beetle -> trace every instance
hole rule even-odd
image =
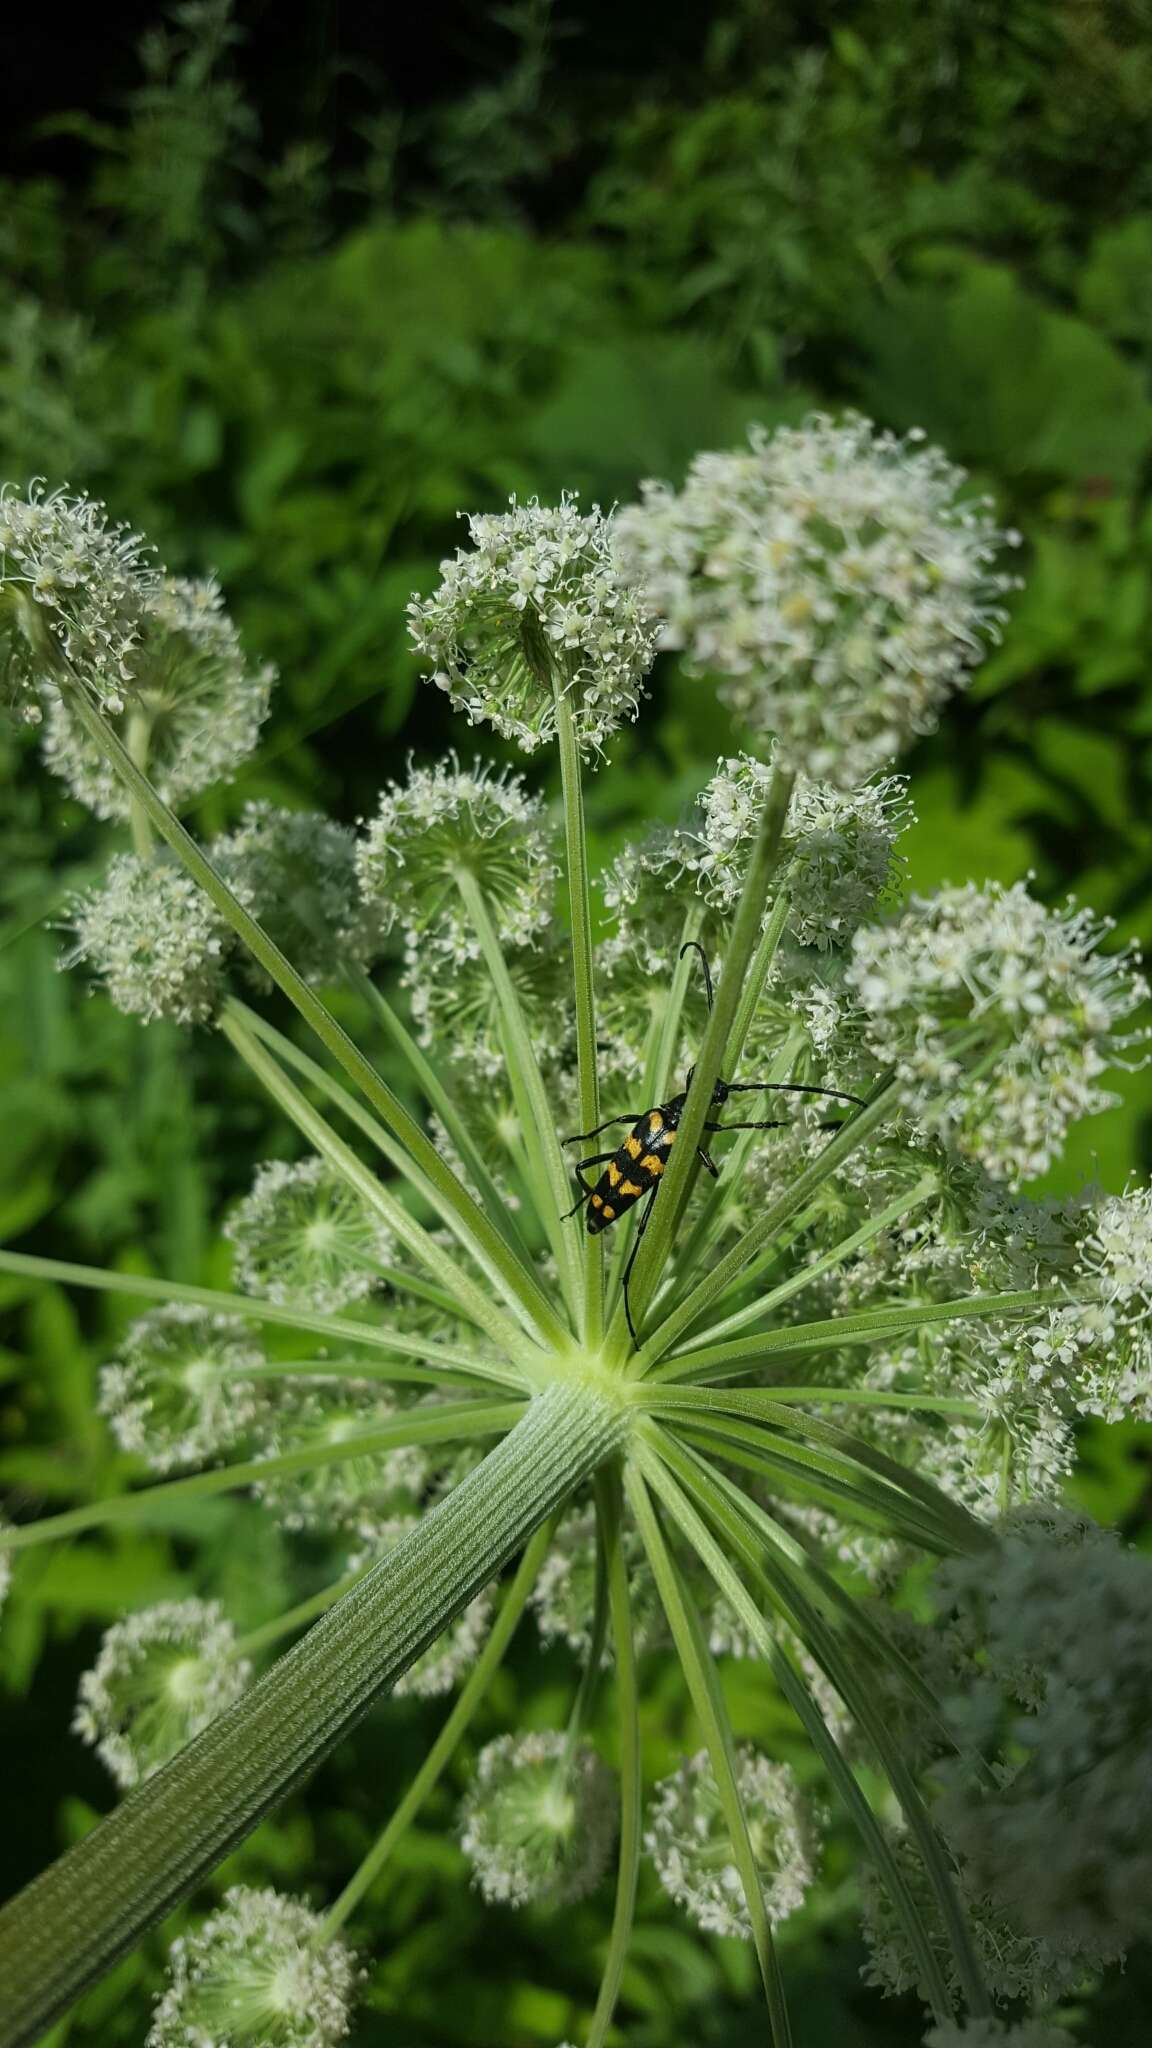
[[[573,1171],[583,1192],[567,1216],[584,1210],[588,1235],[597,1237],[647,1195],[648,1202],[625,1268],[623,1286],[626,1319],[634,1346],[639,1341],[632,1317],[629,1294],[631,1274],[670,1153],[676,1138],[694,1073],[690,1068],[683,1092],[641,1113],[628,1112],[610,1118],[593,1130],[563,1139],[564,1144],[585,1143],[617,1124],[631,1126],[618,1148],[574,1162]],[[734,1093],[768,1091],[825,1096],[863,1107],[862,1098],[841,1090],[802,1084],[763,1081],[737,1082],[716,1078],[709,1106],[720,1109]],[[784,1129],[787,1120],[728,1122],[705,1121],[705,1132]],[[713,985],[708,961],[700,941],[687,941],[678,958],[691,949],[699,954],[704,974],[709,1014],[713,1007]],[[711,1177],[719,1179],[719,1169],[704,1145],[696,1147],[699,1160]],[[584,1179],[585,1170],[600,1165],[604,1169],[594,1186]]]

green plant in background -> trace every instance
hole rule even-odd
[[[617,1843],[614,1915],[595,1994],[575,1998],[582,2039],[605,2042],[623,1989],[642,1853],[697,1926],[751,1942],[774,2044],[793,2039],[776,1931],[815,1886],[825,1803],[850,1817],[873,1873],[867,1918],[876,1981],[924,1999],[936,2048],[1072,2041],[1054,2013],[1147,1930],[1148,1563],[1060,1504],[1077,1415],[1148,1419],[1150,1194],[1142,1187],[1046,1201],[1018,1191],[1109,1098],[1103,1074],[1141,1059],[1143,979],[1086,912],[1045,909],[1021,884],[950,887],[881,915],[908,809],[898,778],[876,779],[908,736],[929,729],[1003,620],[991,511],[923,441],[821,416],[695,461],[681,492],[656,485],[611,519],[565,499],[477,517],[432,597],[411,604],[413,641],[456,708],[527,749],[556,746],[559,825],[517,777],[450,759],[389,784],[359,837],[318,815],[263,806],[202,847],[170,808],[256,745],[270,678],[246,663],[211,586],[175,586],[89,499],[35,489],[3,499],[4,673],[53,770],[133,839],[72,903],[73,948],[129,1015],[213,1026],[310,1149],[298,1166],[268,1163],[228,1225],[237,1256],[231,1290],[0,1252],[0,1272],[152,1301],[101,1372],[99,1403],[121,1450],[163,1477],[0,1532],[18,1575],[44,1546],[246,1489],[299,1548],[295,1588],[245,1630],[218,1599],[153,1602],[114,1624],[81,1687],[76,1724],[127,1792],[119,1807],[0,1913],[4,2041],[30,2043],[253,1829],[387,1690],[457,1698],[393,1813],[327,1909],[246,1884],[174,1947],[150,2042],[336,2042],[375,1963],[354,1929],[491,1688],[526,1607],[582,1652],[565,1711],[485,1746],[457,1823],[478,1889],[492,1903],[572,1905],[598,1885]],[[678,827],[642,829],[593,893],[583,771],[636,709],[658,642],[680,649],[701,701],[726,700],[748,736]],[[667,1638],[702,1745],[644,1801],[642,1653]],[[735,1735],[719,1658],[738,1654],[810,1747],[809,1780]],[[915,1614],[891,1604],[917,1554],[938,1560]],[[379,1037],[403,1063],[411,1109],[363,1049]],[[310,1050],[263,1013],[277,992],[312,1035]],[[598,1749],[600,1695],[611,1692],[614,1779]],[[392,933],[403,939],[398,993],[380,967]],[[761,1114],[725,1118],[734,1090]]]

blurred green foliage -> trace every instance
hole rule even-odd
[[[610,50],[559,33],[543,0],[519,0],[492,17],[504,65],[413,122],[382,93],[350,133],[303,132],[274,157],[262,147],[260,107],[238,82],[238,27],[226,0],[192,0],[150,33],[126,104],[62,111],[50,127],[85,152],[82,176],[11,179],[0,193],[0,475],[67,479],[103,495],[182,571],[218,570],[248,643],[283,672],[268,740],[233,792],[203,800],[192,823],[215,831],[247,796],[317,803],[353,820],[405,758],[455,738],[439,693],[419,692],[403,629],[403,603],[456,541],[456,510],[495,506],[510,492],[628,498],[644,474],[680,475],[691,453],[821,404],[857,404],[896,429],[918,424],[968,466],[1023,535],[1021,590],[1005,640],[915,764],[911,882],[1034,873],[1043,894],[1075,888],[1130,936],[1152,938],[1152,692],[1149,688],[1152,400],[1152,9],[1147,0],[947,0],[705,9],[690,64],[654,48],[642,73],[613,78]],[[213,1219],[282,1136],[210,1040],[135,1028],[55,971],[68,890],[106,856],[108,840],[42,771],[31,741],[0,736],[0,1235],[27,1248],[220,1282],[228,1269]],[[108,1805],[109,1788],[66,1731],[77,1676],[105,1622],[126,1607],[184,1591],[218,1593],[242,1622],[299,1596],[298,1569],[251,1506],[214,1502],[193,1516],[47,1556],[21,1570],[0,1642],[12,1755],[23,1757],[0,1855],[7,1890]],[[466,1891],[441,1792],[365,1916],[382,1963],[356,2040],[412,2048],[533,2048],[579,2031],[608,1927],[603,1898],[554,1924],[480,1912]],[[0,1476],[23,1510],[113,1488],[126,1473],[92,1414],[94,1375],[128,1310],[0,1282]],[[408,1702],[372,1719],[287,1812],[262,1828],[224,1871],[326,1890],[341,1883],[441,1716]],[[624,1996],[633,2048],[735,2048],[762,2036],[745,1953],[694,1937],[648,1889]],[[822,1896],[784,1934],[807,2043],[913,2043],[918,2016],[861,1988],[848,1845],[835,1834]],[[723,735],[710,693],[670,669],[589,803],[600,850],[613,848],[638,813],[671,816],[706,776]],[[1086,1443],[1082,1499],[1135,1534],[1148,1523],[1149,1433],[1096,1430]],[[1136,1075],[1061,1170],[1117,1184],[1147,1160],[1152,1080]],[[54,2040],[139,2041],[160,1938],[91,1996]],[[519,1651],[477,1733],[564,1712],[568,1668]],[[1150,1977],[1138,1961],[1082,2022],[1122,2048],[1141,2037]],[[691,1739],[674,1674],[656,1668],[646,1689],[646,1739],[657,1771]],[[737,1725],[790,1745],[751,1673],[735,1672]]]

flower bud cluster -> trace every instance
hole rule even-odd
[[[614,522],[596,507],[582,515],[572,494],[565,494],[557,508],[511,500],[508,513],[472,515],[468,521],[471,546],[441,563],[441,584],[430,599],[414,597],[408,611],[415,650],[433,665],[432,679],[473,724],[484,721],[529,752],[557,735],[557,697],[567,699],[577,740],[584,752],[596,753],[622,720],[636,716],[642,679],[654,660],[657,633],[639,588],[623,571],[615,547]]]
[[[194,1933],[177,1938],[169,1953],[169,1984],[156,2004],[145,2048],[334,2048],[349,2033],[359,1972],[352,1952],[338,1939],[321,1940],[322,1918],[302,1903],[269,1889],[231,1888],[221,1905]]]
[[[236,943],[230,927],[190,874],[163,855],[150,860],[128,852],[114,855],[101,882],[72,898],[69,911],[74,939],[62,963],[69,967],[82,962],[91,968],[118,1009],[147,1023],[165,1019],[181,1024],[202,1024],[212,1019],[225,993],[227,965]]]
[[[216,582],[166,577],[148,596],[139,616],[139,636],[125,659],[123,705],[118,722],[131,752],[140,757],[162,798],[176,809],[228,775],[253,752],[268,710],[275,673],[267,664],[250,668]],[[57,690],[49,692],[43,754],[49,767],[65,781],[74,795],[100,818],[126,819],[131,809],[127,789]]]
[[[454,965],[480,956],[480,945],[461,895],[460,876],[471,877],[478,884],[503,946],[530,946],[550,924],[557,867],[541,803],[529,794],[519,776],[493,772],[477,761],[469,771],[452,758],[427,770],[411,765],[406,783],[389,783],[357,852],[362,896],[385,932],[398,925],[410,946],[433,950]]]
[[[393,1235],[340,1174],[317,1157],[290,1163],[270,1160],[259,1167],[252,1187],[227,1220],[223,1229],[233,1245],[236,1282],[244,1291],[282,1305],[333,1313],[371,1294],[380,1284],[380,1268],[392,1264],[396,1249]]]
[[[787,887],[790,903],[787,928],[798,944],[823,950],[845,945],[892,885],[897,871],[896,842],[912,821],[905,777],[887,776],[846,791],[799,776],[793,792],[778,864],[778,887]],[[742,891],[750,852],[762,818],[773,773],[772,765],[745,754],[723,760],[701,796],[699,825],[690,835],[696,849],[689,866],[708,902],[731,913]]]
[[[144,1457],[153,1471],[162,1474],[204,1464],[251,1437],[265,1404],[252,1373],[265,1356],[244,1319],[177,1303],[154,1309],[130,1324],[115,1361],[105,1365],[100,1376],[98,1404],[122,1450]]]
[[[40,723],[42,694],[56,684],[62,665],[67,665],[84,688],[114,716],[121,712],[132,681],[132,662],[147,608],[156,594],[158,577],[142,542],[124,526],[110,526],[101,503],[62,489],[48,492],[38,479],[22,494],[9,485],[0,490],[0,677],[29,723]]]
[[[532,1903],[555,1907],[582,1898],[598,1884],[608,1863],[616,1827],[616,1801],[612,1775],[587,1743],[579,1743],[570,1751],[562,1733],[542,1732],[500,1736],[480,1752],[473,1783],[460,1810],[460,1840],[473,1869],[473,1879],[487,1901],[520,1907]]]
[[[706,1751],[701,1751],[655,1787],[643,1841],[665,1889],[704,1931],[751,1940],[752,1930],[740,1875],[736,1868],[717,1783]],[[746,1744],[737,1751],[737,1778],[767,1916],[778,1923],[800,1907],[814,1878],[816,1850],[813,1817],[788,1766],[773,1763]]]
[[[238,1699],[250,1682],[252,1665],[237,1653],[234,1631],[217,1603],[191,1599],[161,1603],[125,1618],[106,1631],[94,1666],[82,1675],[73,1728],[97,1753],[122,1790],[142,1782]]]

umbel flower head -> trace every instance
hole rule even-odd
[[[0,489],[0,685],[5,696],[16,701],[28,723],[40,723],[42,692],[54,685],[64,663],[113,717],[121,712],[132,681],[132,659],[159,579],[143,543],[124,526],[110,526],[101,503],[62,488],[48,493],[38,479],[23,494],[9,484]]]
[[[226,967],[236,942],[227,923],[189,875],[162,853],[149,858],[126,852],[114,855],[101,882],[73,897],[69,907],[74,940],[62,964],[86,963],[118,1009],[147,1023],[163,1020],[184,1024],[206,1023],[215,1015],[226,989]]]
[[[379,1267],[390,1263],[396,1249],[392,1235],[342,1177],[318,1157],[295,1162],[269,1161],[259,1166],[251,1189],[226,1220],[225,1233],[234,1246],[235,1279],[245,1291],[283,1305],[333,1312],[369,1295],[380,1283]]]
[[[473,724],[484,721],[529,752],[557,735],[557,696],[568,703],[577,740],[584,751],[595,753],[624,719],[636,716],[642,679],[655,658],[656,632],[641,591],[623,571],[616,551],[613,520],[596,507],[582,515],[572,494],[565,494],[558,507],[511,501],[508,513],[469,516],[470,547],[441,563],[441,584],[430,599],[414,597],[408,611],[415,650],[433,665],[432,679]]]
[[[126,659],[125,703],[121,721],[129,748],[143,763],[164,800],[177,808],[229,774],[253,751],[268,709],[275,672],[265,664],[252,668],[245,659],[236,628],[225,611],[216,582],[166,577],[151,593],[141,614],[139,636]],[[130,795],[90,735],[77,723],[64,698],[57,690],[49,694],[43,753],[49,766],[99,818],[124,819],[130,815]]]
[[[252,1666],[236,1653],[235,1634],[218,1603],[190,1599],[164,1602],[129,1616],[106,1631],[95,1665],[82,1676],[73,1729],[93,1747],[121,1789],[129,1789],[148,1777],[238,1698],[251,1680]]]
[[[122,1341],[117,1359],[102,1368],[98,1402],[121,1449],[144,1457],[154,1472],[165,1473],[210,1461],[249,1435],[263,1402],[249,1373],[263,1362],[264,1353],[252,1335],[251,1325],[240,1318],[175,1302],[152,1310],[132,1323]]]
[[[897,841],[913,820],[905,778],[889,775],[847,791],[800,776],[794,791],[778,865],[778,887],[787,887],[790,903],[787,928],[797,943],[823,950],[847,944],[857,927],[874,912],[898,872]],[[717,772],[701,795],[699,824],[689,833],[694,846],[691,864],[700,891],[711,904],[730,913],[738,899],[773,772],[771,764],[743,754],[719,762]]]
[[[427,944],[453,960],[477,959],[481,947],[462,895],[461,877],[479,887],[502,944],[513,947],[530,945],[551,921],[557,865],[540,801],[529,794],[520,777],[489,769],[478,761],[464,770],[454,756],[430,769],[410,765],[406,783],[389,783],[358,850],[357,866],[362,897],[386,934],[397,924],[412,945]]]
[[[926,732],[1003,617],[1000,601],[1009,583],[991,567],[1001,539],[984,501],[961,500],[962,475],[938,451],[892,435],[851,414],[839,421],[817,414],[798,428],[753,429],[748,450],[698,455],[680,493],[654,481],[643,485],[642,503],[617,515],[620,550],[663,622],[662,645],[684,651],[691,667],[723,676],[722,693],[753,734],[776,740],[780,765],[849,788],[886,765],[914,734]]]
[[[460,1808],[460,1840],[484,1899],[517,1907],[532,1903],[555,1907],[583,1897],[599,1883],[610,1854],[616,1826],[616,1800],[611,1773],[587,1743],[578,1743],[569,1756],[566,1738],[557,1731],[500,1736],[479,1754],[474,1781]]]
[[[349,2032],[359,1971],[353,1954],[340,1939],[319,1940],[323,1918],[300,1902],[268,1889],[233,1887],[199,1929],[174,1941],[169,1954],[170,1983],[156,2004],[145,2048],[334,2048]]]
[[[896,1070],[909,1108],[930,1135],[944,1137],[994,1176],[1013,1183],[1044,1172],[1058,1153],[1071,1123],[1112,1103],[1099,1078],[1147,1036],[1119,1031],[1149,992],[1129,953],[1106,955],[1098,947],[1109,926],[1073,905],[1053,912],[1030,896],[1024,883],[943,889],[931,898],[913,897],[898,919],[856,933],[849,979],[867,1019],[873,1057]]]
[[[655,1787],[643,1841],[666,1891],[707,1932],[752,1939],[751,1921],[722,1810],[719,1790],[707,1752],[701,1750]],[[761,1883],[765,1910],[770,1921],[778,1923],[800,1907],[814,1877],[815,1839],[812,1818],[790,1768],[774,1763],[747,1744],[737,1751],[737,1782],[746,1813],[751,1844]]]
[[[226,880],[255,913],[270,936],[310,984],[337,983],[347,968],[367,965],[377,948],[375,934],[358,897],[356,877],[356,838],[352,830],[317,813],[281,809],[261,800],[246,804],[238,827],[212,844],[212,858]],[[250,958],[244,961],[246,976],[262,990],[270,986],[267,975]]]

